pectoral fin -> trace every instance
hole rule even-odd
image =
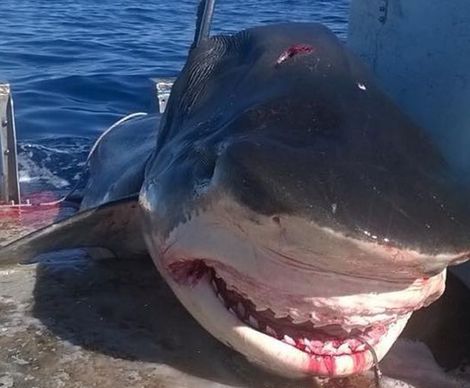
[[[91,247],[101,247],[110,250],[117,256],[122,256],[122,252],[145,253],[145,247],[140,230],[140,225],[138,221],[140,214],[137,195],[105,204],[79,213],[69,218],[38,230],[6,245],[0,249],[0,266],[19,263],[28,263],[40,254],[67,249]]]

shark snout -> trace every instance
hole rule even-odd
[[[298,148],[270,139],[263,138],[234,142],[227,146],[217,160],[213,179],[213,183],[217,188],[254,212],[273,216],[297,214],[308,218],[312,213],[314,207],[316,216],[323,216],[332,211],[330,202],[326,196],[322,196],[321,177],[315,174],[310,167],[316,156],[307,149]]]
[[[470,256],[470,244],[461,239],[461,231],[451,214],[437,214],[434,222],[429,221],[424,210],[430,209],[434,211],[433,202],[424,203],[405,191],[397,193],[396,187],[387,187],[388,177],[374,171],[374,166],[354,166],[369,176],[365,185],[360,171],[354,176],[344,176],[335,164],[323,164],[321,151],[288,142],[281,142],[273,138],[253,138],[232,142],[224,147],[217,160],[211,185],[213,190],[218,193],[217,198],[226,197],[246,210],[248,222],[260,223],[263,218],[263,228],[271,233],[260,240],[281,256],[294,257],[307,267],[311,265],[322,270],[368,278],[417,280],[428,278],[439,274],[449,266],[468,260]],[[407,213],[400,205],[406,201],[415,202],[420,213]],[[441,210],[446,200],[440,198],[441,202],[434,200]],[[457,207],[452,203],[446,207],[448,212]]]

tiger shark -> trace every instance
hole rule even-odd
[[[365,65],[326,27],[313,23],[284,23],[246,29],[236,34],[207,37],[191,48],[186,64],[175,83],[162,120],[150,115],[126,121],[102,137],[89,157],[90,175],[78,214],[16,240],[0,250],[0,263],[4,265],[28,261],[41,253],[79,247],[102,247],[125,259],[150,254],[160,273],[185,308],[211,334],[258,365],[285,376],[347,376],[368,370],[385,355],[402,331],[412,313],[438,299],[444,291],[447,267],[468,260],[470,253],[470,205],[461,186],[424,130],[413,123],[381,90]]]

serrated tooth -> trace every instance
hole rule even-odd
[[[238,312],[240,313],[243,318],[245,316],[246,310],[244,306],[241,302],[238,302],[237,307]]]
[[[291,316],[292,320],[293,323],[296,324],[301,324],[306,322],[310,320],[309,319],[304,317],[298,317],[300,316],[295,317],[295,318]]]
[[[258,330],[259,328],[259,324],[257,320],[255,319],[257,318],[255,318],[250,315],[248,319],[249,322],[252,327]]]
[[[295,346],[296,344],[296,343],[290,336],[286,335],[284,335],[283,340],[286,343],[290,345]]]
[[[228,309],[230,313],[232,313],[235,317],[236,315],[236,314],[234,310],[233,311],[233,307],[232,309],[231,307]]]
[[[274,312],[274,317],[277,319],[285,318],[289,316],[290,315],[286,312]]]
[[[313,324],[317,323],[319,319],[318,318],[318,314],[313,312],[309,313],[309,318],[308,318]]]
[[[335,353],[336,351],[336,349],[331,341],[327,341],[324,345],[322,350],[328,353]]]
[[[220,301],[225,305],[225,301],[224,299],[220,293],[218,293],[217,296]]]
[[[266,330],[265,328],[266,333],[276,338],[277,338],[277,334],[276,331],[269,326],[266,326]]]
[[[359,341],[356,339],[350,339],[349,338],[348,343],[351,349],[355,349],[359,346],[363,344],[363,343]]]
[[[361,352],[361,351],[365,351],[366,347],[366,345],[364,344],[362,344],[358,346],[357,347],[355,350]]]
[[[217,285],[215,281],[216,280],[213,280],[211,281],[212,287],[215,289],[213,290],[217,290]]]
[[[262,312],[268,310],[268,308],[264,306],[259,306],[255,305],[255,310],[258,312]]]
[[[296,348],[301,350],[305,350],[307,346],[305,344],[303,339],[299,339],[296,343]]]
[[[352,354],[352,350],[351,349],[347,343],[343,343],[342,345],[338,347],[337,352],[341,354]]]
[[[313,350],[318,350],[322,349],[323,345],[323,342],[317,340],[313,340],[311,341],[310,342],[310,348]]]

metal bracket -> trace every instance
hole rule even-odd
[[[171,91],[173,84],[176,79],[175,77],[170,77],[166,78],[152,78],[156,85],[157,94],[159,105],[159,111],[162,115],[166,109],[167,103],[170,96]]]
[[[15,204],[20,204],[20,192],[18,174],[16,140],[16,135],[13,100],[11,94],[10,85],[5,83],[0,83],[0,203]]]

